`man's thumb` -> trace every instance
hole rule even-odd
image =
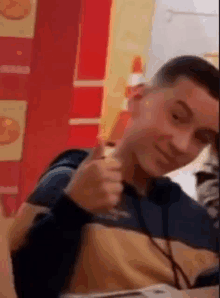
[[[89,160],[95,160],[104,158],[105,154],[105,145],[104,140],[100,139],[102,138],[97,138],[96,141],[97,141],[96,145],[93,150],[90,156],[89,155]]]

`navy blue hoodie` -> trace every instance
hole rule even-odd
[[[19,297],[26,298],[58,298],[60,294],[67,288],[71,277],[75,273],[77,261],[81,253],[82,241],[82,231],[87,224],[98,223],[110,227],[117,227],[122,228],[127,231],[136,231],[154,239],[170,239],[173,241],[177,241],[194,249],[204,250],[215,253],[219,252],[218,235],[218,231],[213,228],[213,221],[209,216],[206,211],[183,192],[178,185],[167,179],[158,179],[155,183],[154,187],[148,196],[139,198],[135,189],[131,186],[127,184],[124,185],[124,205],[127,212],[131,215],[130,218],[123,218],[116,221],[109,218],[98,218],[87,212],[79,207],[63,193],[62,189],[66,186],[70,178],[65,180],[62,186],[57,182],[52,181],[41,189],[40,195],[36,196],[32,196],[32,202],[47,205],[47,201],[54,202],[48,206],[51,208],[51,213],[42,217],[35,225],[29,233],[27,244],[13,255],[13,260],[16,288]],[[75,150],[71,156],[71,167],[76,170],[78,166],[88,154],[84,152]],[[65,165],[62,162],[57,165],[53,165],[51,171]],[[213,264],[209,269],[214,269],[217,264]],[[58,172],[55,171],[55,175],[57,180]]]

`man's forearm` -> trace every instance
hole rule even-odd
[[[14,284],[13,272],[12,268],[12,264],[9,250],[9,246],[6,239],[1,238],[0,241],[0,298],[17,298],[17,295],[15,291]]]

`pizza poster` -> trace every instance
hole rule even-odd
[[[0,100],[0,161],[20,161],[22,157],[23,142],[24,138],[25,126],[27,103],[26,101],[6,100]]]
[[[36,18],[37,0],[15,0],[17,1],[9,0],[0,0],[0,36],[5,37],[29,38],[33,38],[34,34],[34,30]]]

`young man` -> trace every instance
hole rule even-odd
[[[103,159],[102,144],[82,163],[67,187],[65,193],[61,194],[50,215],[45,216],[32,230],[29,236],[29,243],[14,256],[14,261],[17,289],[20,297],[58,297],[61,292],[88,294],[94,292],[106,292],[135,289],[161,283],[168,284],[180,289],[186,289],[192,287],[200,273],[218,266],[218,246],[217,237],[218,231],[214,229],[212,220],[204,209],[186,195],[177,184],[160,177],[191,162],[208,143],[213,143],[218,132],[218,89],[219,73],[214,67],[197,57],[186,56],[174,59],[163,66],[156,75],[152,86],[144,90],[122,140],[112,157]],[[113,211],[119,205],[125,217],[117,217]]]

